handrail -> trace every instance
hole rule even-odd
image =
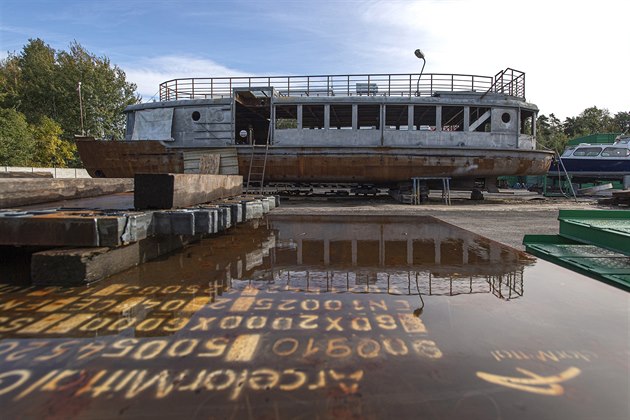
[[[525,73],[511,68],[506,68],[506,69],[497,73],[494,77],[494,81],[490,87],[481,97],[482,98],[486,96],[490,92],[507,94],[508,95],[525,99]]]
[[[416,96],[415,84],[420,76],[420,96],[432,96],[441,91],[458,92],[485,92],[483,96],[492,91],[506,94],[524,99],[525,73],[508,68],[494,76],[437,73],[411,74],[374,74],[283,76],[194,78],[172,79],[159,84],[160,101],[195,99],[204,99],[232,97],[234,88],[250,89],[272,87],[281,96],[388,96],[409,97]]]

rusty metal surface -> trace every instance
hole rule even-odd
[[[3,418],[370,418],[489,419],[628,418],[628,294],[542,261],[534,261],[522,253],[430,218],[357,217],[296,219],[271,217],[262,225],[236,228],[234,234],[207,241],[164,259],[124,272],[97,286],[69,289],[53,287],[33,288],[0,284],[0,402]]]
[[[76,144],[84,166],[92,177],[125,178],[132,178],[137,173],[184,173],[184,163],[183,152],[168,148],[158,141],[99,141],[92,139],[77,139]]]
[[[411,177],[424,176],[443,176],[468,179],[483,177],[494,177],[504,175],[541,175],[546,173],[551,162],[552,155],[547,152],[512,150],[466,149],[444,148],[358,148],[354,149],[324,148],[269,148],[265,178],[265,182],[351,182],[385,184],[410,181]],[[239,152],[239,173],[247,170],[250,156]]]
[[[387,184],[409,181],[413,176],[445,176],[471,179],[481,177],[494,177],[504,175],[541,175],[546,173],[551,163],[552,155],[548,152],[539,151],[450,148],[319,148],[269,147],[265,177],[265,182],[345,182]],[[78,141],[79,149],[86,168],[92,177],[98,169],[107,176],[130,177],[136,172],[153,173],[183,173],[183,158],[181,153],[167,148],[159,142],[147,141],[121,141],[114,142],[92,141]],[[248,147],[237,147],[239,175],[247,176],[252,149]]]

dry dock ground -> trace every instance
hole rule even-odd
[[[408,215],[431,216],[517,249],[524,250],[522,243],[523,236],[527,234],[558,234],[558,222],[557,218],[559,209],[589,209],[608,208],[597,205],[597,199],[579,198],[577,203],[574,199],[560,198],[544,198],[539,194],[517,191],[492,194],[485,194],[486,199],[482,201],[473,201],[468,199],[470,193],[452,193],[452,206],[447,206],[440,202],[439,193],[431,195],[431,201],[427,204],[415,206],[404,204],[399,204],[387,196],[378,196],[374,198],[354,197],[291,197],[283,199],[280,207],[274,210],[274,214],[309,215]]]

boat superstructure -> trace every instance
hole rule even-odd
[[[525,100],[525,73],[509,68],[492,76],[453,74],[382,74],[258,77],[197,78],[171,80],[160,84],[160,101],[129,106],[126,110],[127,128],[125,141],[78,141],[81,158],[92,176],[127,177],[139,172],[239,173],[251,181],[257,177],[266,183],[347,183],[392,186],[409,181],[413,177],[451,177],[455,186],[460,182],[488,181],[502,175],[534,175],[547,173],[552,155],[535,149],[537,107]]]

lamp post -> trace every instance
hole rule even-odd
[[[422,60],[423,60],[423,64],[417,83],[417,89],[415,93],[416,96],[420,96],[419,86],[420,80],[421,77],[426,63],[425,57],[423,53],[420,49],[416,49],[414,53],[416,57]]]

